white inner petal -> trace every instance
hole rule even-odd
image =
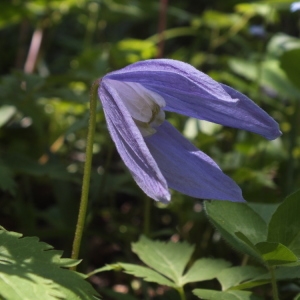
[[[133,118],[142,122],[148,123],[152,118],[154,108],[156,103],[160,107],[164,107],[165,103],[164,99],[156,93],[144,88],[141,84],[132,82],[124,82],[115,80],[107,79],[110,85],[113,86],[123,101],[126,107]]]
[[[145,87],[138,83],[130,82],[126,82],[108,79],[106,79],[108,83],[115,89],[119,96],[122,100],[143,136],[147,136],[152,134],[156,132],[156,131],[152,126],[158,127],[164,121],[165,117],[164,111],[160,109],[166,105],[164,98],[158,94],[145,88]]]

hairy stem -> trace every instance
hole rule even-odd
[[[79,210],[78,217],[74,239],[71,258],[74,259],[78,259],[79,252],[83,233],[84,228],[87,209],[90,182],[91,168],[92,159],[93,151],[93,142],[95,129],[96,119],[97,95],[97,91],[101,81],[101,79],[97,79],[93,84],[91,88],[90,95],[90,116],[89,120],[87,141],[86,152],[86,158],[84,168],[83,180],[82,185],[82,191]],[[76,266],[71,269],[76,270]]]
[[[275,274],[275,268],[273,267],[269,267],[269,271],[271,276],[271,280],[273,295],[273,299],[275,300],[279,300],[278,290],[277,285]]]

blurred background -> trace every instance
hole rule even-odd
[[[140,60],[161,57],[176,59],[189,63],[218,81],[225,83],[246,94],[279,122],[283,136],[273,141],[268,141],[258,135],[173,114],[167,114],[167,119],[199,148],[213,158],[225,172],[239,184],[247,201],[261,203],[277,203],[300,186],[300,106],[300,11],[295,3],[291,11],[292,1],[184,0],[162,1],[146,0],[100,0],[96,1],[78,0],[1,0],[0,6],[0,224],[7,229],[37,237],[63,251],[66,258],[70,255],[80,196],[87,133],[89,90],[93,81],[109,72]],[[90,197],[87,225],[80,257],[84,259],[79,268],[84,273],[116,261],[133,262],[137,260],[130,250],[130,243],[137,240],[142,233],[147,233],[150,237],[176,241],[185,240],[196,245],[195,257],[207,256],[227,259],[238,265],[243,259],[225,244],[207,221],[200,200],[172,192],[172,203],[167,206],[147,200],[123,164],[108,133],[100,102],[98,107]],[[91,281],[99,291],[112,299],[119,299],[117,292],[130,292],[137,299],[147,299],[144,293],[146,288],[154,299],[177,299],[175,295],[154,285],[145,285],[128,275],[112,272],[94,276]],[[150,227],[146,216],[150,209]]]

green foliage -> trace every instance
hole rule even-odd
[[[39,242],[37,237],[22,237],[20,233],[11,232],[1,229],[0,234],[0,294],[1,298],[9,300],[37,300],[43,299],[47,300],[64,299],[96,299],[98,294],[86,280],[85,282],[83,274],[65,269],[78,264],[80,262],[60,257],[63,252],[54,250],[51,246],[45,243]]]
[[[0,51],[1,55],[0,106],[0,225],[29,236],[36,236],[69,254],[71,246],[80,194],[88,118],[88,94],[92,82],[109,72],[141,59],[155,58],[159,49],[161,35],[157,32],[161,9],[157,0],[98,0],[94,1],[72,0],[0,1]],[[268,268],[276,265],[276,277],[279,282],[280,299],[289,300],[299,294],[299,230],[297,194],[279,204],[283,197],[300,188],[300,153],[299,22],[299,12],[290,13],[291,0],[240,1],[236,0],[221,1],[175,0],[168,3],[163,56],[188,62],[216,79],[245,93],[279,122],[283,135],[275,141],[267,141],[257,135],[173,114],[167,114],[167,118],[199,148],[212,157],[228,175],[241,186],[247,205],[215,201],[205,204],[209,217],[224,239],[243,256],[248,255]],[[195,298],[191,291],[208,299],[255,299],[253,293],[244,290],[259,287],[259,295],[270,296],[270,275],[266,268],[258,268],[252,264],[240,266],[240,257],[216,234],[207,220],[200,201],[172,191],[172,203],[167,207],[156,203],[151,206],[151,236],[168,240],[170,236],[188,242],[176,243],[152,242],[144,238],[133,245],[133,250],[144,265],[136,264],[129,245],[141,235],[144,221],[144,195],[134,183],[115,150],[107,129],[101,106],[98,106],[88,218],[81,256],[84,262],[81,266],[83,274],[109,263],[103,270],[120,270],[145,279],[142,287],[135,287],[136,279],[122,273],[102,272],[91,278],[95,287],[110,299],[135,299],[176,300],[178,287],[185,287],[187,300]],[[34,289],[40,293],[40,299],[68,297],[68,284],[62,291],[60,283],[49,276],[29,272],[16,278],[23,296],[32,299],[29,293]],[[55,273],[77,276],[72,289],[76,289],[80,275],[51,264]],[[39,272],[38,262],[29,264],[25,257],[26,265],[14,262],[14,270],[25,271],[25,267],[33,265]],[[54,254],[54,250],[38,250],[37,256]],[[28,54],[32,45],[37,54],[35,62]],[[34,38],[38,32],[43,35],[40,46]],[[32,71],[25,71],[25,64],[34,63]],[[41,243],[25,238],[34,248]],[[259,26],[260,34],[254,33],[252,25]],[[19,291],[1,287],[0,292]],[[22,239],[15,237],[16,243],[22,243]],[[121,286],[127,295],[117,290]],[[127,261],[113,265],[115,261]],[[160,289],[157,284],[167,286]]]
[[[212,222],[222,234],[225,239],[235,248],[252,256],[258,259],[263,263],[269,266],[275,266],[284,265],[292,263],[297,263],[299,260],[299,248],[300,244],[299,229],[299,208],[300,190],[286,198],[284,202],[279,205],[274,212],[274,206],[270,206],[271,217],[266,212],[268,205],[261,211],[262,215],[258,215],[249,205],[236,203],[226,202],[219,203],[215,202],[206,202],[206,210],[209,217]]]
[[[300,48],[297,48],[284,52],[280,59],[281,67],[286,73],[288,77],[295,85],[295,86],[299,87],[300,83],[300,78],[299,80],[300,74],[300,67],[299,63],[300,55]]]
[[[241,283],[252,280],[266,273],[266,269],[248,266],[236,267],[231,267],[231,264],[227,261],[219,259],[203,258],[195,260],[192,265],[187,268],[188,263],[191,259],[192,252],[195,248],[185,242],[174,243],[170,242],[153,241],[143,236],[142,236],[138,242],[132,244],[132,249],[148,267],[125,263],[118,263],[105,266],[92,272],[89,276],[106,271],[114,270],[118,271],[122,270],[126,273],[142,278],[146,281],[155,283],[173,288],[181,292],[186,284],[216,279],[221,283],[223,292],[195,289],[193,293],[206,299],[218,299],[216,298],[208,298],[219,296],[223,299],[228,299],[229,295],[240,295],[244,297],[252,297],[250,292],[238,291],[232,291],[232,289],[240,289]],[[260,299],[258,298],[241,298],[244,299]]]
[[[259,297],[258,297],[254,295],[250,292],[244,291],[233,291],[221,292],[209,290],[199,289],[197,289],[192,292],[201,299],[212,300],[258,300],[263,298]]]

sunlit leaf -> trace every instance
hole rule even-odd
[[[196,289],[192,291],[194,292],[193,293],[201,299],[208,300],[258,300],[263,299],[254,295],[250,292],[246,291],[226,291],[220,292],[222,291],[217,291],[201,289]]]
[[[139,257],[142,261],[150,267],[169,278],[173,280],[176,284],[180,286],[183,272],[194,250],[194,247],[185,242],[177,243],[169,243],[158,241],[152,241],[143,236],[142,236],[138,242],[132,244],[132,249]]]
[[[251,266],[237,266],[239,267],[234,267],[225,269],[220,272],[217,277],[218,281],[221,283],[222,289],[223,291],[236,286],[242,283],[243,282],[256,277],[267,272],[264,268],[255,267]]]
[[[5,105],[0,107],[0,128],[16,113],[16,109],[15,106],[14,106]]]
[[[129,274],[134,275],[137,277],[142,277],[145,281],[150,282],[154,282],[159,284],[162,285],[170,286],[171,287],[176,288],[176,285],[171,281],[157,272],[151,269],[150,268],[132,264],[123,263],[119,263],[119,265],[123,268],[125,272]]]
[[[191,282],[203,281],[212,279],[217,277],[220,272],[224,269],[225,269],[231,266],[230,262],[220,259],[219,259],[202,258],[194,262],[190,269],[185,274],[182,279],[182,283],[185,284]]]
[[[0,234],[0,297],[4,299],[13,300],[51,300],[64,299],[73,300],[78,299],[89,300],[93,300],[97,299],[98,294],[89,283],[84,280],[84,275],[65,269],[73,265],[79,263],[73,260],[61,258],[62,251],[52,250],[51,246],[45,243],[39,242],[37,237],[22,237],[20,233],[11,232],[1,229]]]
[[[273,266],[277,266],[282,264],[286,264],[290,263],[297,262],[297,256],[289,249],[285,246],[279,243],[263,242],[259,243],[255,245],[256,248],[260,253],[264,261],[269,265]]]

